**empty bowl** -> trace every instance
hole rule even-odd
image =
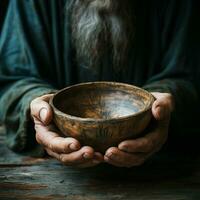
[[[83,145],[92,146],[95,150],[103,153],[110,147],[118,145],[121,141],[139,137],[148,125],[152,117],[151,108],[155,98],[148,92],[138,87],[131,85],[122,83],[110,82],[88,82],[67,87],[59,91],[52,97],[50,101],[54,114],[54,121],[57,126],[64,135],[78,139],[82,146]]]

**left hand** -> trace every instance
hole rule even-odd
[[[156,126],[148,133],[143,137],[131,140],[127,140],[122,142],[116,147],[112,147],[107,150],[104,156],[104,160],[108,163],[118,167],[129,167],[138,166],[144,163],[149,157],[155,153],[160,150],[166,141],[168,136],[168,130],[170,119],[170,115],[174,108],[174,104],[172,95],[168,93],[152,93],[156,99],[152,106],[152,114],[156,121]]]

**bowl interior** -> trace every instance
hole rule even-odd
[[[54,96],[53,100],[53,104],[55,108],[64,113],[73,116],[82,118],[105,119],[110,119],[124,117],[135,114],[144,110],[148,109],[152,102],[152,95],[147,92],[136,87],[130,85],[117,83],[107,82],[96,82],[94,83],[89,83],[81,84],[69,87],[59,92]]]

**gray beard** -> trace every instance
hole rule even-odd
[[[131,0],[71,0],[70,6],[68,8],[68,13],[70,13],[71,23],[72,39],[72,43],[75,49],[76,53],[76,60],[77,64],[83,64],[85,67],[97,70],[97,69],[101,68],[105,61],[105,57],[111,59],[111,64],[114,70],[117,71],[124,69],[127,64],[128,59],[131,48],[132,50],[135,29],[134,22],[134,16],[132,8],[130,5]]]

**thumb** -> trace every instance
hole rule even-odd
[[[167,93],[152,93],[155,97],[156,99],[152,106],[152,113],[156,120],[164,120],[169,118],[171,111],[172,113],[173,107],[173,103],[171,95]]]
[[[51,98],[52,94],[48,94],[50,95],[45,95],[37,98],[32,101],[30,105],[31,113],[31,114],[35,121],[38,120],[44,124],[45,125],[47,125],[52,121],[53,115],[51,107],[49,104],[49,99]]]
[[[155,101],[152,107],[152,113],[155,119],[161,121],[159,120],[164,120],[166,117],[167,111],[165,107],[161,105],[158,104],[160,103]]]

